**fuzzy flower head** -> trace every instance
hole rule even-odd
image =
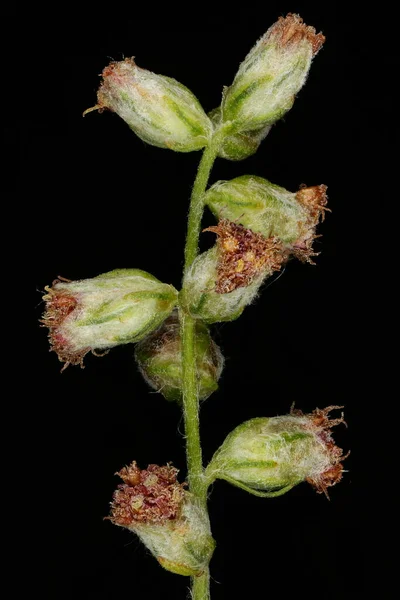
[[[161,466],[153,464],[142,470],[138,468],[135,461],[116,473],[124,482],[115,491],[111,505],[111,514],[109,518],[114,524],[124,526],[134,526],[138,523],[147,523],[152,524],[161,523],[167,520],[176,519],[179,515],[184,496],[184,484],[179,484],[177,480],[178,470],[171,465]]]
[[[217,234],[218,238],[216,245],[196,258],[185,275],[183,289],[180,295],[181,302],[194,318],[200,318],[208,323],[233,320],[239,317],[245,308],[257,295],[264,281],[275,272],[280,270],[288,257],[288,252],[278,238],[274,236],[268,238],[228,219],[221,219],[217,226],[208,227],[205,231],[210,231]]]
[[[265,272],[271,273],[279,270],[286,257],[282,245],[276,237],[267,238],[248,229],[223,218],[217,225],[203,230],[216,233],[218,237],[218,259],[217,270],[218,274],[215,289],[216,293],[221,294],[229,293],[240,287],[247,287],[258,277]]]
[[[282,260],[292,255],[304,262],[313,264],[312,257],[317,255],[313,249],[313,243],[316,237],[316,228],[319,222],[324,219],[325,212],[330,210],[327,206],[327,185],[320,185],[308,187],[301,185],[299,191],[293,193],[260,177],[245,175],[226,181],[219,181],[209,188],[205,195],[205,202],[216,217],[223,222],[230,221],[234,223],[235,227],[242,226],[254,234],[259,234],[257,239],[267,238],[271,240],[275,238],[275,249],[279,247],[278,242],[283,253]],[[218,228],[213,229],[218,233]],[[276,252],[275,257],[279,256]]]
[[[98,92],[98,105],[86,111],[108,109],[118,114],[142,140],[152,145],[177,151],[186,152],[200,149],[207,145],[212,131],[212,125],[197,99],[191,91],[174,79],[157,74],[137,66],[133,58],[128,58],[122,61],[113,61],[102,71],[102,82]]]
[[[225,90],[222,106],[222,122],[231,123],[231,133],[258,131],[271,125],[283,116],[292,106],[296,95],[305,83],[313,58],[321,47],[325,39],[321,33],[317,34],[313,27],[305,25],[297,14],[289,14],[285,17],[280,17],[257,43],[243,61],[231,86]]]
[[[177,301],[177,292],[172,286],[164,284],[148,273],[135,269],[120,269],[103,274],[91,279],[75,281],[57,279],[51,287],[46,287],[46,293],[43,298],[46,303],[46,309],[42,319],[42,324],[49,329],[49,337],[51,348],[65,364],[64,368],[70,364],[83,366],[83,358],[90,351],[104,350],[119,345],[139,341],[159,325],[172,311]]]
[[[106,518],[115,524],[127,528],[137,535],[164,568],[177,574],[188,576],[198,576],[204,571],[212,555],[215,545],[210,529],[207,513],[194,496],[184,489],[186,484],[180,484],[177,479],[178,470],[169,464],[165,466],[151,465],[141,471],[135,461],[117,473],[124,483],[119,485],[113,496],[110,516]]]
[[[284,493],[296,485],[305,481],[311,484],[318,492],[327,494],[327,489],[340,481],[343,473],[343,451],[334,442],[331,431],[332,427],[344,422],[343,415],[336,419],[329,419],[329,412],[342,407],[330,406],[322,410],[317,408],[311,414],[304,414],[299,410],[292,409],[290,415],[268,418],[256,418],[244,423],[231,432],[213,458],[207,469],[208,475],[213,478],[222,478],[258,496],[272,496]]]
[[[139,369],[147,383],[155,390],[161,393],[167,400],[181,402],[182,398],[182,356],[181,329],[177,312],[175,310],[163,323],[160,327],[137,344],[135,350],[135,356]],[[205,324],[198,320],[196,324],[195,334],[196,374],[199,400],[204,400],[218,389],[218,381],[223,370],[224,358],[219,348],[211,337],[209,330]]]

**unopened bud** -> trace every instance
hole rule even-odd
[[[315,237],[315,230],[316,226],[326,210],[327,197],[325,185],[309,187],[303,187],[295,194],[260,177],[246,175],[227,181],[219,181],[209,188],[205,195],[204,201],[209,207],[217,219],[228,219],[268,238],[273,236],[277,237],[287,250],[302,260],[309,260],[313,256],[312,243]]]
[[[141,471],[134,462],[117,473],[124,482],[114,493],[109,519],[115,524],[127,528],[136,534],[165,569],[181,575],[199,576],[207,566],[214,550],[215,544],[211,534],[207,513],[190,493],[184,490],[184,485],[177,481],[178,470],[170,465],[165,466],[151,465]]]
[[[292,106],[296,95],[305,82],[313,58],[324,42],[324,35],[316,33],[314,28],[306,25],[298,15],[288,14],[285,18],[281,17],[264,35],[246,57],[239,69],[232,85],[225,91],[222,106],[223,122],[232,124],[232,132],[243,132],[256,130],[272,124],[282,117]]]
[[[212,124],[194,94],[187,88],[174,79],[153,73],[137,66],[132,58],[128,58],[123,61],[110,63],[102,72],[103,81],[98,92],[98,104],[84,113],[97,109],[109,109],[117,113],[144,142],[160,147],[185,152],[201,149],[208,144],[212,131]]]
[[[181,302],[192,316],[202,319],[209,323],[234,320],[240,316],[244,309],[255,297],[263,281],[275,271],[279,270],[288,256],[276,237],[268,238],[227,220],[221,220],[218,226],[207,228],[218,235],[217,245],[196,258],[185,276],[181,293]]]
[[[268,497],[284,493],[299,483],[306,481],[315,487],[318,492],[327,494],[327,488],[341,481],[343,471],[342,462],[345,458],[342,449],[336,446],[332,438],[331,429],[334,425],[344,422],[343,417],[331,420],[328,415],[334,409],[343,407],[331,406],[322,410],[316,409],[310,415],[294,409],[289,415],[270,418],[256,418],[243,423],[231,432],[214,456],[207,469],[206,475],[212,480],[219,478],[224,479],[256,495]]]
[[[142,375],[152,388],[160,392],[167,400],[180,402],[182,398],[182,366],[180,325],[177,313],[175,311],[158,329],[145,338],[136,346],[135,357]],[[199,399],[204,400],[218,389],[218,381],[223,369],[224,360],[220,349],[211,338],[208,328],[201,322],[197,320],[195,339],[196,369]]]
[[[59,360],[66,363],[64,368],[70,364],[82,364],[84,356],[90,351],[107,349],[119,345],[139,341],[157,327],[171,313],[177,302],[177,292],[173,286],[164,284],[148,273],[135,269],[120,269],[103,274],[91,279],[76,281],[56,280],[51,287],[45,287],[47,294],[43,297],[46,303],[46,310],[43,316],[42,323],[49,328],[49,337],[52,349],[58,354]]]
[[[234,161],[242,160],[255,154],[259,146],[268,134],[271,128],[271,124],[252,131],[239,132],[225,135],[225,136],[219,149],[218,155],[222,158]],[[216,108],[208,114],[216,129],[222,123],[221,108]]]

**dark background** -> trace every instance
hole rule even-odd
[[[235,323],[215,325],[212,331],[227,360],[219,391],[205,402],[201,411],[203,448],[205,463],[235,425],[253,417],[287,413],[293,402],[305,412],[333,404],[344,404],[348,430],[341,426],[334,432],[338,445],[351,452],[342,483],[331,489],[330,502],[305,483],[278,499],[258,499],[222,482],[215,484],[209,510],[217,547],[212,563],[212,599],[304,596],[309,599],[331,600],[363,597],[371,579],[367,568],[370,519],[364,500],[367,469],[362,450],[362,431],[365,424],[363,398],[354,375],[357,312],[348,282],[351,241],[346,225],[355,210],[351,191],[357,152],[362,146],[364,80],[367,49],[354,36],[353,24],[333,2],[317,10],[286,2],[240,15],[236,18],[152,19],[151,11],[142,18],[121,16],[116,5],[89,20],[61,13],[44,17],[36,12],[18,21],[17,32],[26,48],[24,74],[13,73],[22,90],[17,96],[15,116],[6,123],[11,152],[17,151],[17,171],[14,188],[21,199],[14,208],[23,211],[25,256],[24,281],[28,280],[29,302],[24,304],[33,338],[29,351],[29,403],[20,418],[34,480],[35,542],[29,549],[34,566],[33,589],[50,598],[184,598],[190,580],[163,571],[133,535],[104,521],[117,480],[113,473],[134,459],[141,465],[171,461],[185,474],[183,427],[180,410],[149,390],[135,367],[132,345],[114,349],[104,358],[86,357],[84,371],[72,366],[62,373],[55,353],[49,354],[46,333],[37,323],[43,310],[42,290],[59,275],[72,279],[88,278],[115,268],[137,267],[179,287],[188,201],[200,153],[180,154],[144,145],[116,115],[93,113],[82,119],[82,111],[95,104],[100,72],[110,60],[134,56],[139,66],[179,79],[195,93],[207,111],[220,104],[222,86],[231,84],[238,66],[254,43],[280,15],[296,11],[327,38],[291,111],[273,129],[255,156],[239,163],[217,160],[210,181],[254,173],[295,192],[301,184],[327,184],[331,213],[320,227],[317,267],[290,261],[285,271]],[[201,243],[204,250],[212,238],[207,233]],[[358,105],[356,117],[349,113],[349,105]],[[204,225],[213,223],[209,214],[205,214]]]

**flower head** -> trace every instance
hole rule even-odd
[[[175,310],[157,330],[153,332],[136,345],[135,352],[135,357],[143,377],[151,387],[161,393],[167,400],[181,402],[182,398],[182,358],[181,329],[177,312]],[[218,346],[212,339],[208,327],[203,323],[197,320],[195,334],[196,371],[199,400],[204,400],[212,393],[218,389],[218,381],[223,370],[224,358]]]
[[[261,38],[243,61],[231,86],[225,90],[222,106],[222,121],[230,126],[230,134],[258,131],[263,131],[283,116],[292,106],[296,95],[305,82],[310,68],[312,59],[321,47],[325,39],[321,33],[317,34],[314,28],[306,25],[298,15],[288,14],[285,18],[281,17]]]
[[[218,275],[215,288],[216,293],[223,294],[231,292],[238,288],[249,286],[258,276],[267,271],[271,273],[280,269],[282,264],[287,258],[282,245],[276,237],[266,238],[262,235],[255,233],[241,225],[236,224],[223,218],[217,225],[203,230],[216,233],[218,237],[217,243],[219,254],[217,267]]]
[[[43,326],[48,327],[51,347],[57,354],[60,361],[65,362],[65,367],[70,364],[83,366],[83,358],[89,351],[104,350],[119,345],[139,341],[159,325],[172,311],[177,301],[177,291],[170,285],[164,284],[148,273],[135,269],[120,269],[81,281],[56,280],[51,287],[45,287],[47,293],[43,297],[46,303],[46,309],[42,319]]]
[[[198,576],[204,571],[212,555],[215,545],[210,529],[208,517],[204,508],[195,497],[184,489],[185,484],[180,484],[177,479],[178,470],[171,465],[161,466],[153,464],[142,470],[137,465],[135,461],[116,474],[124,481],[114,493],[111,505],[111,514],[106,518],[115,524],[127,528],[138,536],[156,558],[163,568],[180,575],[191,576]]]
[[[343,407],[330,406],[322,410],[317,408],[311,414],[304,414],[299,410],[292,410],[289,415],[267,418],[256,418],[243,423],[230,433],[213,458],[207,469],[208,476],[213,479],[221,478],[260,496],[280,495],[303,481],[309,482],[319,493],[324,492],[327,496],[327,488],[341,481],[343,470],[342,462],[345,458],[342,449],[335,445],[331,432],[332,427],[340,423],[344,423],[343,415],[336,419],[329,419],[329,412]]]
[[[113,500],[111,504],[111,514],[109,518],[116,525],[128,526],[137,523],[161,523],[167,520],[176,519],[179,515],[184,496],[184,484],[179,484],[177,480],[178,470],[170,465],[160,466],[153,464],[142,470],[138,468],[134,460],[130,465],[123,468],[116,474],[124,481],[114,493]]]
[[[302,185],[297,193],[293,193],[260,177],[246,175],[227,181],[219,181],[209,188],[205,195],[205,202],[218,219],[233,221],[236,227],[241,225],[252,234],[260,234],[259,238],[275,239],[275,244],[280,246],[282,253],[274,256],[288,258],[291,254],[302,261],[313,264],[312,257],[317,255],[313,250],[313,242],[316,237],[316,228],[320,220],[324,218],[325,212],[330,210],[327,206],[327,185],[320,185],[309,187]]]
[[[212,131],[212,125],[197,99],[191,91],[174,79],[153,73],[137,66],[133,58],[127,58],[122,61],[113,61],[102,71],[102,82],[97,94],[98,104],[84,113],[97,109],[108,109],[117,113],[142,140],[152,145],[177,151],[186,152],[200,149],[207,145]]]

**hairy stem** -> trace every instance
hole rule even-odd
[[[203,473],[202,456],[199,427],[199,405],[196,372],[195,339],[195,320],[191,317],[181,311],[182,343],[182,365],[183,387],[183,403],[186,443],[187,462],[188,472],[188,479],[190,491],[200,499],[204,506],[206,501],[205,478]]]
[[[205,150],[199,165],[197,175],[193,187],[188,218],[188,224],[186,241],[184,255],[185,253],[185,272],[186,272],[198,254],[198,243],[204,206],[203,198],[211,170],[217,154],[222,133],[218,131],[215,135],[209,146]]]
[[[198,497],[205,506],[207,487],[203,473],[202,456],[199,427],[199,406],[196,371],[195,340],[195,320],[181,309],[180,314],[182,345],[182,367],[183,407],[185,428],[188,476],[190,491]],[[198,243],[204,207],[204,195],[211,170],[217,154],[222,134],[221,130],[215,134],[210,144],[205,150],[199,165],[197,175],[193,187],[189,211],[187,235],[185,247],[185,273],[190,267],[198,252]]]
[[[209,568],[208,570],[199,577],[192,578],[192,600],[210,600],[210,581]]]
[[[199,401],[197,383],[195,344],[195,320],[181,308],[180,313],[182,348],[182,371],[183,407],[186,441],[186,447],[189,489],[200,501],[205,509],[207,500],[207,483],[203,469],[199,425]],[[216,133],[210,144],[205,150],[201,159],[192,192],[188,220],[188,225],[185,249],[185,273],[190,267],[198,252],[198,243],[204,207],[204,195],[211,170],[217,154],[222,135],[222,131]],[[209,571],[208,569],[200,576],[192,579],[192,600],[206,600],[210,599],[209,590]]]

